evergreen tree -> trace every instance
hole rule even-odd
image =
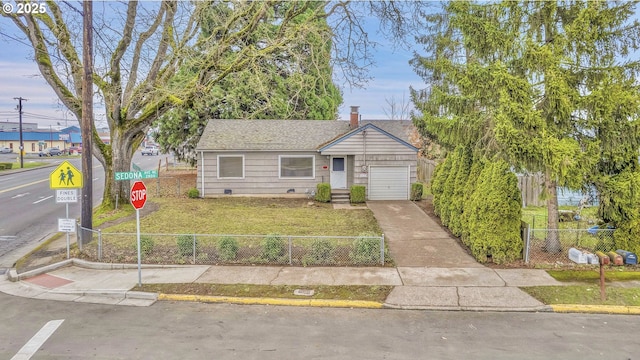
[[[632,19],[635,3],[581,2],[522,2],[508,1],[485,3],[457,1],[444,4],[444,13],[429,16],[430,34],[419,39],[427,51],[427,56],[417,56],[411,64],[431,87],[424,91],[412,91],[412,98],[424,116],[414,120],[422,132],[450,149],[461,143],[489,156],[498,155],[515,168],[544,173],[548,212],[548,228],[558,228],[557,191],[558,186],[580,189],[591,183],[601,186],[599,179],[603,174],[637,168],[637,150],[640,145],[637,128],[639,108],[637,81],[638,63],[621,61],[630,51],[638,48],[640,25]],[[551,231],[545,248],[551,252],[559,252],[561,248],[557,234]]]

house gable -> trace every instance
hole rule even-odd
[[[368,123],[322,146],[318,150],[323,155],[356,154],[366,153],[372,155],[397,154],[416,154],[419,149],[414,146],[392,134],[370,123]]]

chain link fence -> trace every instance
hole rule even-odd
[[[528,264],[549,264],[564,265],[575,264],[568,258],[568,252],[570,248],[574,248],[592,253],[599,251],[606,252],[614,250],[613,229],[531,229],[523,231],[525,244],[524,249],[524,261]]]
[[[147,264],[247,265],[254,264],[304,266],[382,266],[391,262],[385,245],[384,236],[361,236],[355,237],[319,236],[253,235],[175,234],[140,234],[141,262]],[[137,263],[137,233],[107,233],[103,232],[94,234],[91,242],[85,242],[80,252],[81,257],[88,260],[111,263]]]

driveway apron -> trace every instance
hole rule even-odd
[[[437,222],[422,211],[415,203],[408,201],[368,201],[367,205],[374,215],[383,231],[391,254],[397,267],[463,268],[484,267],[478,263],[459,245],[458,241],[446,232]]]

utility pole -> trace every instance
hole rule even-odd
[[[24,152],[23,138],[22,119],[23,111],[22,102],[28,100],[21,97],[15,97],[14,100],[18,100],[19,104],[18,103],[19,119],[19,144],[20,164],[20,168],[24,168],[23,150]]]
[[[92,233],[83,229],[92,229],[92,213],[93,209],[92,194],[92,144],[93,122],[93,47],[92,35],[93,31],[92,18],[92,0],[83,0],[83,68],[82,91],[82,112],[81,125],[82,145],[83,149],[82,154],[82,162],[83,182],[81,212],[81,223],[82,229],[79,241],[79,247],[82,251],[82,245],[92,241]]]

